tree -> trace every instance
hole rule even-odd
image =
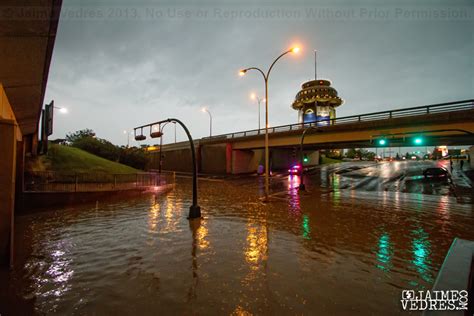
[[[346,157],[349,158],[353,159],[354,158],[357,156],[357,152],[356,149],[351,148],[349,149],[348,150],[346,154]]]
[[[97,138],[91,137],[84,137],[75,141],[72,146],[79,148],[93,154],[106,159],[114,161],[118,161],[120,154],[120,149],[108,141],[104,139]]]
[[[66,136],[66,140],[72,144],[79,140],[84,138],[87,137],[95,137],[95,133],[90,129],[82,129],[84,130],[80,130],[73,133],[68,133]]]

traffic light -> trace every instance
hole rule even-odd
[[[303,162],[306,163],[310,160],[309,159],[307,155],[305,154],[303,158]]]
[[[377,145],[380,146],[384,146],[388,144],[388,143],[387,139],[383,138],[379,139],[376,142]]]
[[[416,145],[422,145],[424,141],[422,137],[420,136],[416,137],[413,140],[413,144]]]

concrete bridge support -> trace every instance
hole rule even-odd
[[[13,263],[13,246],[15,195],[16,184],[17,154],[17,141],[21,141],[22,136],[11,107],[2,86],[0,84],[0,177],[0,264]]]

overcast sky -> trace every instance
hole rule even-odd
[[[270,126],[297,123],[297,113],[290,106],[302,82],[314,79],[314,50],[318,51],[318,78],[330,79],[345,103],[337,109],[337,117],[355,114],[472,98],[474,89],[474,21],[473,1],[279,1],[136,1],[132,6],[125,1],[84,1],[64,0],[49,76],[45,102],[54,99],[57,106],[69,108],[69,114],[56,114],[53,138],[64,137],[66,133],[86,128],[92,128],[98,136],[117,144],[127,143],[123,130],[170,117],[179,118],[186,123],[195,139],[209,134],[209,117],[199,109],[207,105],[213,116],[213,135],[257,128],[257,104],[248,97],[252,91],[263,97],[264,84],[260,74],[255,72],[239,78],[238,69],[255,66],[266,70],[274,58],[294,44],[300,45],[302,49],[298,55],[290,54],[281,59],[272,71],[269,86]],[[174,140],[173,127],[167,127],[164,143]],[[178,130],[178,140],[184,140],[184,133]]]

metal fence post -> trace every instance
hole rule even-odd
[[[78,176],[76,172],[75,175],[75,188],[74,192],[77,192],[78,182]]]

